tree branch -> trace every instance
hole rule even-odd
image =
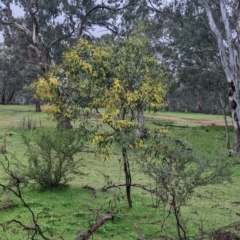
[[[9,160],[5,154],[3,154],[7,163],[6,164],[6,165],[1,162],[0,163],[2,165],[5,172],[7,174],[14,180],[14,187],[16,187],[16,190],[15,190],[10,186],[0,183],[0,188],[1,186],[4,190],[8,190],[11,192],[23,203],[24,207],[26,207],[30,213],[32,217],[33,227],[27,226],[23,224],[23,223],[19,221],[14,219],[8,222],[9,223],[14,222],[20,224],[24,229],[25,230],[30,231],[28,230],[33,231],[33,235],[39,234],[44,240],[50,240],[43,234],[42,230],[37,222],[39,214],[38,213],[37,218],[34,213],[30,207],[23,198],[22,195],[20,187],[21,180],[10,170],[10,165]]]
[[[82,235],[76,238],[75,240],[86,240],[96,231],[107,221],[109,220],[113,220],[114,219],[114,215],[108,215],[104,216],[104,217],[100,219],[94,224]]]
[[[139,240],[148,240],[142,236],[136,224],[134,224],[135,230],[136,228],[137,235]],[[162,237],[164,238],[151,239],[154,240],[173,240],[173,239],[166,237]]]

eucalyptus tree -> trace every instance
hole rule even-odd
[[[13,100],[16,93],[18,91],[23,87],[24,83],[24,78],[22,74],[24,69],[23,58],[21,55],[15,57],[14,51],[15,53],[16,49],[12,47],[10,48],[6,46],[2,43],[0,46],[0,85],[1,99],[0,101],[2,105],[9,104]]]
[[[3,29],[4,40],[7,45],[18,45],[27,52],[28,58],[27,63],[34,65],[41,71],[42,76],[46,74],[50,65],[54,62],[60,62],[62,52],[70,45],[81,37],[85,33],[89,33],[95,25],[103,26],[110,30],[114,31],[114,11],[121,9],[124,5],[119,1],[115,1],[115,4],[108,5],[103,2],[99,4],[97,0],[84,0],[76,1],[60,0],[56,1],[40,0],[3,0],[0,4],[0,24]],[[23,12],[23,16],[19,17],[15,17],[12,10],[14,5],[18,6]],[[37,101],[36,110],[41,111],[39,101]]]
[[[171,63],[172,70],[175,71],[176,82],[178,86],[175,91],[169,91],[169,100],[176,99],[182,110],[185,109],[190,109],[193,111],[219,113],[221,110],[219,102],[219,94],[226,95],[226,80],[218,56],[218,50],[215,40],[207,26],[200,19],[193,7],[189,7],[183,16],[177,12],[170,15],[172,17],[165,21],[164,27],[168,30],[171,42],[165,44],[166,48],[163,52],[163,58],[167,61]],[[170,108],[175,106],[170,104]],[[179,96],[177,99],[177,91]]]
[[[218,47],[219,55],[223,69],[227,78],[229,90],[229,100],[232,112],[232,118],[234,127],[235,137],[235,150],[238,154],[240,151],[240,126],[239,122],[240,116],[240,106],[239,85],[239,81],[240,73],[239,75],[240,63],[240,41],[239,37],[240,31],[240,10],[239,12],[240,5],[240,1],[233,1],[219,0],[219,2],[210,1],[204,0],[200,0],[196,3],[197,5],[197,9],[200,14],[204,13],[204,16],[207,21],[209,27],[214,35],[217,42]],[[221,20],[219,25],[219,19]]]
[[[217,54],[217,46],[211,33],[204,23],[201,22],[193,5],[187,9],[188,12],[183,15],[180,11],[171,12],[165,9],[158,10],[147,1],[142,1],[142,5],[135,6],[133,3],[123,10],[122,21],[119,27],[121,35],[127,35],[132,32],[138,32],[138,35],[146,35],[150,40],[150,45],[151,51],[157,54],[159,61],[164,62],[168,67],[169,72],[172,72],[173,78],[173,86],[181,85],[185,88],[177,88],[178,94],[174,91],[168,93],[169,107],[175,107],[171,100],[175,98],[180,109],[184,109],[183,105],[190,108],[195,111],[199,108],[199,110],[211,112],[214,107],[214,112],[219,112],[218,107],[218,98],[212,99],[213,94],[208,92],[210,83],[214,78],[214,85],[219,80],[212,76],[217,76],[223,74],[218,71],[215,74],[217,68],[215,62]],[[223,85],[223,81],[219,81],[218,87]],[[208,106],[206,110],[203,105]],[[186,90],[189,98],[186,97]],[[177,94],[179,97],[176,99]],[[174,88],[170,88],[172,91]],[[184,89],[185,91],[179,91]]]
[[[152,11],[159,14],[162,14],[166,12],[170,12],[174,14],[179,14],[183,16],[187,16],[189,7],[192,7],[199,21],[203,21],[211,32],[215,40],[215,44],[217,45],[217,53],[214,61],[220,61],[222,69],[226,77],[229,88],[229,99],[233,122],[235,135],[235,151],[239,153],[240,151],[240,127],[239,123],[240,115],[239,82],[240,44],[239,35],[240,31],[239,24],[239,1],[233,1],[221,0],[217,1],[207,0],[197,0],[191,1],[187,0],[183,1],[169,1],[145,0]],[[196,35],[194,31],[192,36]],[[191,38],[187,40],[191,42]],[[217,92],[217,88],[213,91]]]

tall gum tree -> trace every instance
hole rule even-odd
[[[201,20],[203,20],[212,32],[215,38],[217,43],[219,56],[221,64],[227,79],[229,95],[229,102],[232,113],[232,118],[235,136],[235,152],[240,153],[240,109],[239,86],[240,52],[240,17],[239,12],[240,5],[239,1],[233,1],[221,0],[217,1],[205,0],[195,0],[173,1],[143,0],[152,11],[160,14],[164,14],[168,11],[177,12],[176,10],[182,14],[185,14],[186,10],[190,4],[194,4],[196,12]]]
[[[239,4],[237,7],[236,2],[227,3],[225,0],[220,0],[218,5],[211,6],[208,0],[199,0],[198,3],[205,11],[209,26],[215,37],[218,45],[219,55],[223,69],[227,78],[229,91],[229,101],[232,113],[232,119],[234,128],[235,138],[235,148],[236,154],[240,152],[240,109],[239,87],[239,83],[240,57],[240,37]],[[221,16],[218,16],[218,20],[221,17],[224,28],[224,32],[216,23],[216,19],[213,14],[214,8],[219,7]],[[202,10],[198,8],[199,12]]]

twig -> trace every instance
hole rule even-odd
[[[113,184],[102,188],[103,191],[107,191],[108,189],[115,188],[125,187],[127,185],[125,184],[117,184],[113,183]],[[139,184],[131,184],[132,187],[137,187],[142,189],[151,193],[155,193],[155,191],[147,188],[146,186]]]
[[[134,224],[137,234],[139,240],[148,240],[142,236],[136,224]],[[160,238],[152,239],[153,240],[173,240],[173,239],[166,237],[162,237],[164,238]]]

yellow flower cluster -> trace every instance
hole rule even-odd
[[[93,139],[92,140],[93,143],[108,143],[112,141],[113,140],[113,136],[109,135],[111,136],[107,136],[105,135],[100,133],[96,133]]]
[[[125,120],[120,120],[116,122],[115,125],[115,129],[121,131],[122,131],[127,128],[129,128],[135,126],[135,124],[133,122]]]
[[[171,138],[172,136],[172,135],[168,128],[166,127],[163,127],[159,128],[155,128],[155,134],[160,137],[166,137]]]

